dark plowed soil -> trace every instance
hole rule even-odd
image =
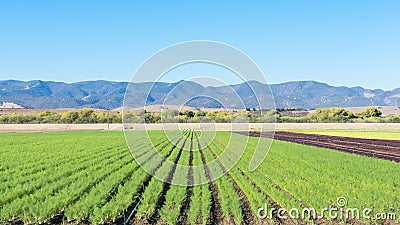
[[[189,223],[187,221],[188,215],[187,213],[190,207],[191,198],[193,194],[193,186],[194,182],[193,173],[193,134],[194,132],[191,133],[190,144],[190,155],[189,162],[188,181],[188,185],[186,191],[186,196],[184,201],[180,210],[180,214],[177,225],[184,225]]]
[[[242,208],[243,218],[243,223],[246,224],[255,224],[257,220],[255,215],[251,209],[249,200],[233,178],[228,172],[213,150],[208,145],[207,147],[213,156],[217,161],[217,162],[232,184],[236,193],[239,195]]]
[[[395,161],[396,162],[400,162],[400,140],[388,140],[372,139],[354,138],[334,136],[320,135],[286,132],[267,133],[253,132],[237,132],[235,133],[256,137],[263,137],[272,138],[279,140],[319,147],[327,148],[355,154]],[[354,219],[346,222],[346,224],[366,224],[359,220]],[[325,219],[318,219],[316,224],[330,224],[330,222]],[[395,221],[384,221],[383,224],[395,224]],[[333,224],[343,224],[342,222],[334,221]]]
[[[223,215],[220,204],[218,194],[218,188],[214,181],[210,170],[208,166],[200,143],[197,138],[198,144],[198,148],[201,155],[202,163],[203,163],[207,178],[209,182],[209,190],[211,193],[211,200],[210,215],[208,219],[207,220],[207,225],[209,225],[220,224],[222,220],[223,216]]]
[[[137,192],[135,196],[142,196],[142,195],[146,189],[149,183],[153,177],[152,175],[159,169],[169,156],[170,156],[181,140],[180,138],[176,143],[170,150],[166,156],[160,163],[151,173],[151,175],[148,175]],[[135,207],[139,204],[140,198],[141,197],[137,197],[128,208],[128,210],[122,212],[122,217],[118,218],[115,223],[118,224],[125,224],[126,220],[126,218],[133,219],[136,213]],[[126,222],[129,223],[129,220]]]
[[[243,176],[249,181],[258,192],[262,193],[272,206],[278,209],[278,208],[282,208],[263,190],[256,183],[252,178],[248,175],[238,166],[237,168],[242,175]],[[273,219],[275,222],[275,224],[286,225],[295,225],[296,223],[290,217],[288,213],[284,214],[286,215],[288,219],[283,219],[279,218],[276,212],[273,212]],[[230,152],[231,153],[227,155],[236,155],[238,154],[233,151],[229,149],[223,144],[221,142],[217,141],[218,144],[222,146],[225,150]],[[263,220],[265,221],[257,221],[257,224],[270,224],[268,220]],[[299,220],[297,224],[305,224],[307,223],[303,220]],[[277,184],[276,184],[270,180],[266,179],[270,182],[277,186]],[[294,198],[292,194],[288,197],[292,197]],[[263,175],[261,172],[257,171],[259,173]]]
[[[256,132],[238,132],[236,133],[257,137],[262,137],[273,138],[277,140],[287,141],[302,144],[319,147],[327,148],[355,154],[395,161],[396,162],[400,162],[400,140],[388,140],[372,139],[354,138],[322,135],[310,134],[287,132],[264,133]]]
[[[181,155],[187,139],[185,139],[182,145],[171,169],[168,175],[166,182],[163,183],[163,189],[158,198],[158,200],[156,204],[155,210],[153,214],[149,219],[149,221],[151,224],[155,224],[159,218],[159,211],[163,206],[165,202],[166,198],[166,194],[170,188],[171,187],[171,183],[176,170],[177,165]]]

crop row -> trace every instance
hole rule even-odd
[[[348,203],[347,207],[362,209],[366,207],[373,208],[374,212],[384,212],[389,213],[400,207],[400,203],[397,188],[399,184],[397,179],[393,176],[399,168],[395,162],[390,162],[342,153],[313,147],[279,141],[275,141],[266,159],[260,167],[255,171],[249,172],[248,175],[274,199],[281,206],[287,208],[296,208],[301,211],[301,205],[311,208],[316,208],[318,213],[324,208],[335,205],[338,197],[343,196],[347,198]],[[239,162],[238,167],[246,168],[251,160],[257,143],[257,138],[251,137],[247,146],[245,153]],[[225,139],[229,140],[229,136],[227,133],[225,137],[221,136],[218,141]]]
[[[336,204],[337,197],[344,196],[348,199],[348,207],[360,208],[369,207],[375,212],[392,212],[400,207],[398,191],[400,184],[396,174],[400,173],[399,164],[392,162],[332,151],[325,149],[278,141],[274,142],[264,162],[255,171],[248,171],[249,164],[252,160],[259,138],[249,137],[245,150],[241,149],[244,139],[228,132],[217,132],[213,142],[205,142],[206,133],[185,130],[172,132],[168,138],[162,131],[131,131],[127,135],[130,151],[126,147],[120,132],[74,132],[55,134],[6,134],[1,137],[0,150],[1,159],[0,172],[0,223],[19,219],[23,222],[35,223],[48,222],[53,218],[61,215],[62,219],[69,222],[110,223],[124,223],[127,219],[136,224],[146,223],[171,224],[274,224],[321,223],[314,218],[294,220],[283,220],[273,215],[273,219],[260,221],[256,216],[258,209],[266,204],[269,208],[274,207],[294,208],[300,211],[307,206],[318,210]],[[184,186],[173,185],[174,183],[188,184]]]

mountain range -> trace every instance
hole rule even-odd
[[[27,108],[44,108],[48,109],[61,108],[90,108],[111,109],[121,107],[123,103],[124,95],[129,82],[114,82],[101,80],[70,83],[37,80],[29,81],[5,80],[0,82],[0,102],[12,102]],[[391,106],[395,106],[400,99],[400,88],[388,91],[377,89],[372,90],[359,87],[332,86],[324,83],[313,81],[295,81],[270,85],[275,102],[277,108],[298,108],[309,109],[329,107]],[[149,105],[163,104],[168,97],[168,104],[180,104],[187,100],[187,96],[197,95],[202,96],[211,96],[211,98],[194,98],[185,105],[196,107],[218,108],[224,105],[229,108],[240,108],[237,101],[232,96],[229,90],[233,90],[244,102],[245,107],[257,107],[257,102],[253,93],[265,93],[267,85],[256,81],[248,81],[255,92],[252,92],[247,83],[216,87],[204,86],[194,82],[182,81],[174,83],[153,82],[132,83],[130,88],[137,97],[137,101],[130,102],[129,107],[142,107],[144,102]],[[151,93],[147,96],[147,91],[153,85]],[[223,99],[223,102],[218,102],[214,99]],[[267,95],[260,98],[267,98]]]

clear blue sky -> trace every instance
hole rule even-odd
[[[0,80],[9,79],[31,80],[36,79],[72,82],[76,81],[102,79],[120,81],[128,81],[137,67],[147,58],[160,49],[179,42],[191,40],[212,40],[226,43],[237,47],[252,57],[266,75],[270,84],[296,80],[314,80],[328,83],[332,85],[360,86],[371,88],[393,89],[400,86],[400,0],[302,0],[239,1],[144,1],[140,3],[133,1],[93,1],[55,0],[41,1],[0,0]]]

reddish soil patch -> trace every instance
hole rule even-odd
[[[396,162],[400,162],[400,140],[391,140],[369,139],[355,138],[334,136],[310,134],[288,132],[284,132],[279,132],[271,133],[249,132],[235,132],[240,134],[247,135],[255,137],[262,137],[273,138],[277,140],[287,141],[302,144],[319,147],[332,149],[355,154],[395,161]]]

